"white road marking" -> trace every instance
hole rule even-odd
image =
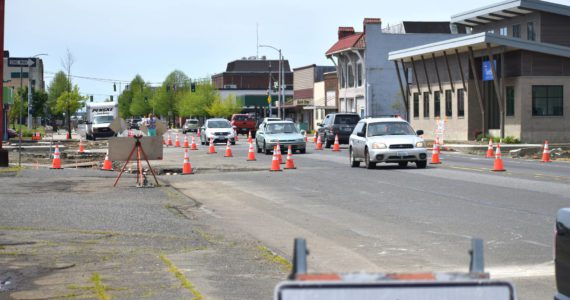
[[[491,278],[494,279],[522,278],[535,277],[541,277],[554,276],[554,266],[553,261],[549,261],[541,264],[531,265],[509,266],[488,267],[485,271],[490,273]]]

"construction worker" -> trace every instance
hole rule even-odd
[[[148,136],[156,136],[156,123],[157,121],[155,116],[151,113],[148,115],[148,119],[146,121],[146,126],[148,130]]]

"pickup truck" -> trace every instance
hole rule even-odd
[[[234,114],[231,118],[231,125],[235,128],[238,133],[248,134],[250,130],[252,134],[252,136],[255,136],[256,130],[256,119],[253,118],[246,114]]]

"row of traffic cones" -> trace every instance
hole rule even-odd
[[[282,158],[280,147],[279,145],[278,145],[274,147],[274,148],[272,160],[272,164],[270,170],[272,172],[279,171],[277,172],[282,171],[280,165],[283,163]],[[288,148],[288,152],[286,161],[284,169],[296,169],[292,156],[292,149],[290,145]]]
[[[32,136],[32,140],[38,141],[42,139],[41,134],[40,132],[34,132]]]
[[[318,138],[315,132],[316,150],[323,150],[323,147],[321,137],[319,134]],[[339,142],[338,135],[335,135],[335,140],[334,142],[332,151],[337,152],[341,151],[340,150],[340,144]],[[306,133],[305,134],[305,141],[307,140]]]

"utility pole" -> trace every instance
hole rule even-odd
[[[20,89],[18,94],[19,94],[20,103],[19,116],[19,127],[18,134],[19,138],[18,153],[18,166],[21,167],[21,160],[22,132],[22,122],[23,122],[22,118],[23,104],[23,100],[24,100],[21,94],[23,91],[23,67],[21,64],[20,69]]]
[[[281,75],[282,77],[281,71],[282,65],[281,54],[281,50],[279,48],[279,56],[278,75],[278,117],[282,119],[281,108],[281,85]]]
[[[32,87],[31,68],[31,64],[29,61],[28,68],[29,72],[28,73],[28,115],[27,124],[28,130],[32,130],[32,123],[33,119],[32,114],[32,98],[33,100],[32,93]]]
[[[4,28],[5,6],[5,0],[0,0],[0,51],[3,56],[4,50]],[[3,91],[3,85],[2,87],[2,93],[0,93],[0,135],[3,135],[5,130],[4,125],[4,114]],[[8,152],[2,148],[2,139],[0,139],[0,167],[8,167]],[[0,82],[3,83],[4,65],[3,62],[0,66]]]

